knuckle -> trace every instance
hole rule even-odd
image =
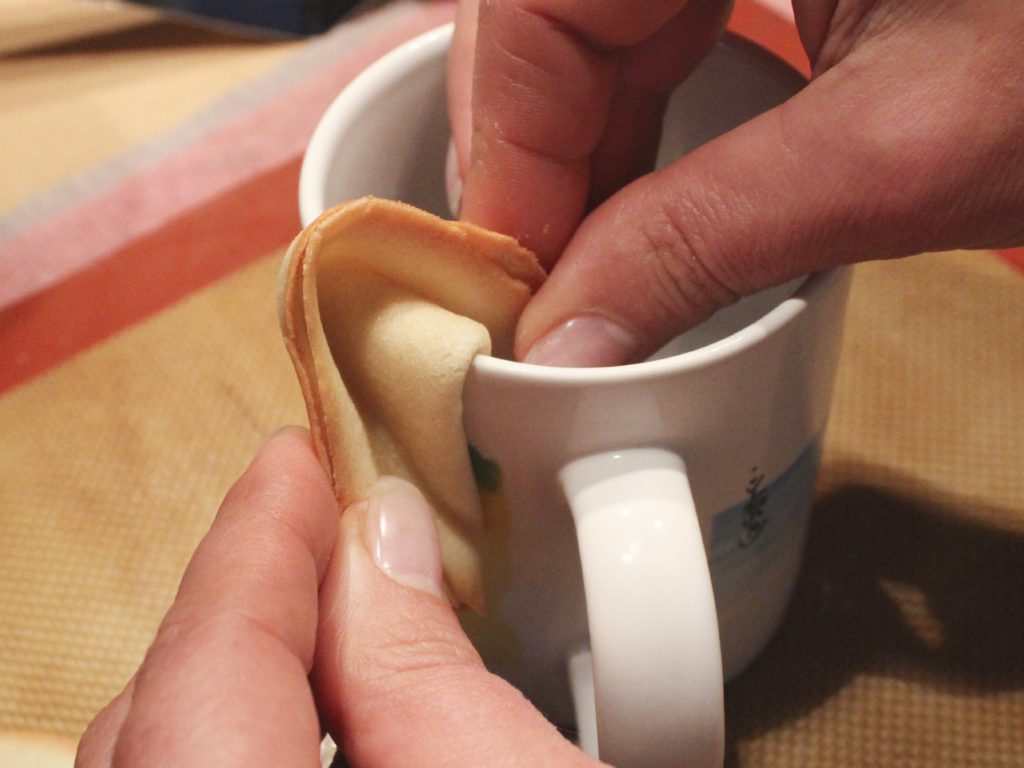
[[[205,649],[215,649],[237,653],[246,651],[255,646],[276,646],[292,653],[293,639],[286,632],[268,622],[259,613],[236,607],[205,616],[198,616],[187,606],[178,606],[171,611],[161,625],[146,655],[146,661],[157,660],[158,665],[163,664],[167,657],[189,657]],[[144,663],[139,675],[145,676],[149,665]]]
[[[712,244],[702,233],[715,231],[712,211],[716,207],[703,201],[700,207],[691,201],[658,198],[646,206],[648,212],[638,220],[642,221],[640,234],[646,246],[643,266],[650,291],[650,298],[660,315],[690,326],[710,316],[715,310],[735,302],[740,296],[734,279],[728,274],[725,261],[714,252]]]
[[[356,660],[359,667],[357,674],[374,693],[386,696],[411,687],[420,690],[424,687],[445,686],[450,679],[480,665],[479,659],[458,632],[452,622],[441,619],[424,619],[422,615],[411,617],[399,613],[389,622],[380,624],[373,653]]]

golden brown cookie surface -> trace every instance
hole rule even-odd
[[[283,335],[302,387],[316,450],[329,472],[342,508],[365,497],[372,482],[381,475],[396,475],[417,484],[437,510],[446,585],[453,603],[475,607],[483,605],[478,546],[482,517],[462,424],[462,384],[476,354],[511,355],[515,326],[522,308],[545,277],[534,256],[510,238],[460,222],[446,221],[406,204],[364,197],[332,208],[303,230],[290,247],[282,273],[279,303]]]

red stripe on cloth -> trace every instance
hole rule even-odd
[[[39,224],[27,237],[49,238],[56,232],[76,231],[80,237],[70,238],[88,252],[85,259],[58,260],[58,275],[13,293],[13,301],[0,303],[0,392],[26,380],[291,240],[301,227],[297,209],[297,183],[302,151],[310,132],[331,99],[359,72],[387,51],[415,35],[450,20],[454,5],[442,2],[417,6],[414,12],[354,50],[339,51],[340,59],[257,111],[263,116],[277,109],[285,119],[256,121],[249,113],[221,132],[167,160],[156,175],[148,169],[120,184],[98,207],[94,198]],[[203,174],[195,173],[196,157],[208,157],[230,137],[240,140],[239,125],[250,126],[249,144],[264,141],[274,144],[269,158],[248,165],[247,175],[237,175],[214,194],[202,194]],[[151,215],[146,229],[125,235],[121,221],[145,202]],[[168,184],[178,193],[157,201],[142,199]],[[68,214],[85,227],[66,227]],[[25,243],[4,244],[10,255]],[[38,254],[41,249],[31,248],[28,255]]]
[[[809,60],[804,50],[794,23],[753,0],[740,0],[735,6],[729,25],[730,30],[763,46],[787,62],[803,74],[809,78],[811,70]]]
[[[1012,265],[1024,272],[1024,247],[1018,247],[1020,248],[1004,249],[998,250],[997,253],[1005,260]]]
[[[451,19],[454,7],[448,2],[411,7],[409,13],[353,50],[339,50],[337,59],[271,100],[242,115],[211,134],[126,179],[111,189],[101,191],[0,245],[0,308],[65,280],[138,237],[144,237],[170,217],[210,201],[255,174],[264,173],[302,152],[324,110],[342,88],[380,56],[412,37]]]
[[[170,305],[215,280],[288,243],[300,229],[296,192],[301,159],[297,156],[285,164],[251,178],[201,207],[177,216],[155,230],[110,253],[108,257],[47,290],[0,311],[0,392],[24,381],[114,333]],[[272,311],[274,296],[267,297],[268,311]]]
[[[0,310],[0,392],[20,383],[118,331],[167,306],[287,242],[296,234],[300,225],[295,200],[300,161],[294,144],[279,164],[266,169],[190,209],[166,212],[172,217],[127,242],[121,242],[80,271],[69,274],[50,287]],[[729,29],[765,46],[806,74],[810,68],[792,23],[751,0],[739,0]],[[388,31],[330,75],[314,77],[314,81],[333,79],[335,89],[352,77],[354,63],[395,44],[442,19],[450,4],[440,3],[410,21]],[[1024,248],[1002,252],[1004,257],[1024,270]],[[323,82],[318,82],[319,97],[331,93]],[[121,188],[121,193],[132,187],[130,183]]]

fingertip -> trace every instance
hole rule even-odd
[[[524,349],[523,363],[567,367],[595,367],[620,365],[631,361],[640,345],[632,333],[622,325],[608,317],[595,313],[584,313],[563,322],[542,334]]]
[[[285,425],[276,429],[266,438],[257,455],[266,451],[291,453],[296,451],[298,456],[304,453],[312,453],[312,445],[310,432],[307,428],[296,425]]]
[[[135,681],[134,675],[124,689],[99,712],[83,733],[79,741],[75,761],[75,768],[100,768],[112,765],[117,739],[130,711]]]
[[[380,570],[398,583],[415,588],[440,599],[444,598],[440,544],[433,510],[422,494],[413,484],[395,477],[382,477],[371,487],[365,511],[364,526],[364,540],[371,555]]]
[[[277,429],[267,436],[254,453],[248,465],[229,490],[221,507],[221,514],[230,507],[232,502],[240,496],[244,498],[253,492],[261,492],[267,485],[280,485],[287,479],[313,471],[313,465],[320,465],[313,450],[309,431],[299,426],[285,426]]]
[[[337,504],[335,500],[330,478],[315,451],[309,429],[289,424],[272,432],[257,451],[249,466],[230,491],[222,508],[222,512],[236,495],[241,494],[273,492],[281,494],[294,503],[282,505],[282,509],[297,508],[307,511],[318,510],[330,507],[333,515],[337,516]]]
[[[488,672],[450,605],[420,579],[415,584],[397,577],[373,555],[375,514],[371,509],[379,500],[354,504],[343,513],[339,543],[322,587],[317,655],[311,676],[324,723],[352,765],[427,765],[444,763],[461,765],[572,764],[574,758],[586,759],[510,684]],[[404,506],[401,517],[410,513],[422,522],[422,502],[407,499],[408,483],[396,490],[389,479],[375,493],[391,498],[386,502]],[[429,547],[431,537],[419,523],[397,531],[409,537],[403,547],[420,542]],[[463,762],[453,762],[453,755],[462,756]]]

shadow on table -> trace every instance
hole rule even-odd
[[[780,632],[757,662],[727,687],[728,768],[738,767],[737,744],[794,721],[819,705],[859,674],[881,674],[947,690],[977,693],[1024,688],[1024,536],[963,519],[969,509],[973,520],[1011,517],[1013,511],[983,510],[963,499],[950,499],[948,505],[922,500],[884,488],[850,485],[838,487],[815,503],[802,573],[789,612]],[[894,480],[892,487],[909,485]]]

